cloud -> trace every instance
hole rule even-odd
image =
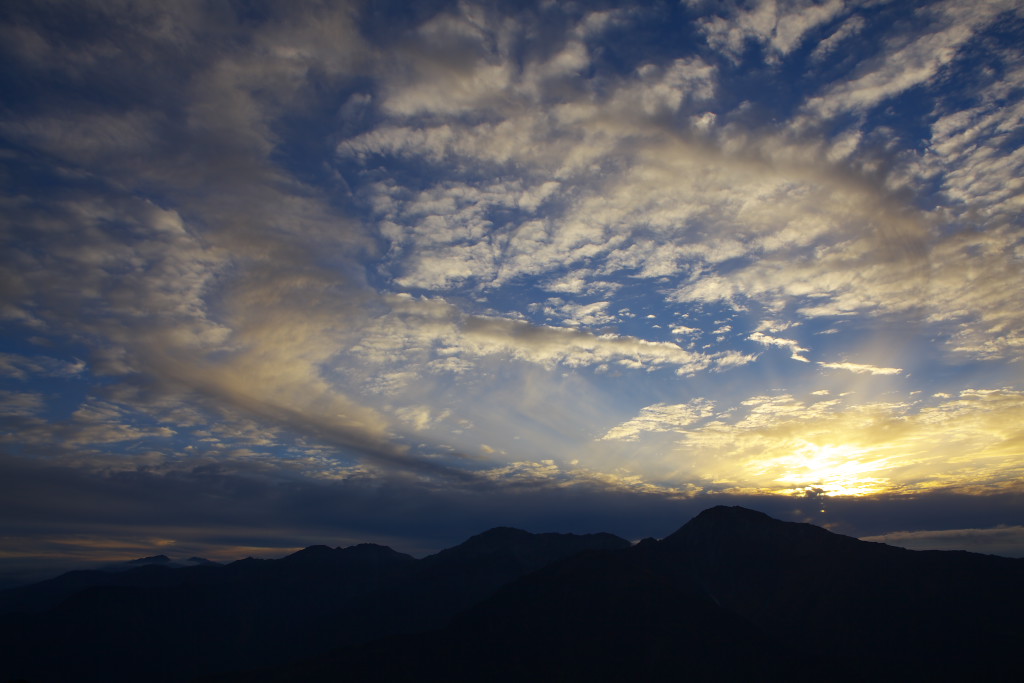
[[[439,412],[426,405],[417,405],[398,409],[394,412],[398,418],[412,425],[415,430],[422,431],[434,424],[445,419],[451,415],[451,411],[445,410]]]
[[[213,465],[175,473],[123,472],[97,477],[78,470],[0,454],[0,477],[15,484],[0,503],[3,536],[15,540],[20,562],[52,567],[54,557],[73,558],[72,566],[163,553],[176,557],[202,556],[227,562],[247,556],[279,557],[309,544],[347,545],[370,541],[420,556],[454,545],[486,528],[503,524],[538,532],[554,531],[584,533],[607,531],[631,539],[668,536],[702,510],[717,504],[747,506],[786,520],[830,524],[841,533],[870,537],[894,528],[939,529],[953,510],[981,531],[992,529],[1019,510],[1020,496],[1006,495],[983,498],[926,492],[912,498],[828,498],[827,514],[788,496],[744,496],[698,493],[685,496],[624,488],[607,489],[596,481],[584,486],[519,486],[482,480],[466,486],[424,487],[399,479],[366,481],[356,477],[343,480],[293,481],[284,486],[268,472],[250,467],[231,472]],[[15,564],[8,553],[5,565]]]
[[[587,304],[580,304],[565,302],[560,299],[548,299],[549,303],[542,306],[543,312],[550,317],[558,317],[563,324],[571,326],[594,326],[607,324],[616,321],[616,317],[607,313],[606,309],[610,306],[611,302],[607,301],[599,301]]]
[[[836,51],[839,45],[848,38],[861,32],[865,27],[866,23],[862,16],[854,15],[849,17],[831,34],[816,45],[811,55],[812,60],[821,60],[825,58]]]
[[[713,403],[704,399],[694,399],[687,403],[671,405],[665,404],[657,404],[645,407],[638,416],[611,429],[602,436],[600,440],[636,441],[642,434],[652,432],[677,432],[700,419],[713,414]]]
[[[72,362],[40,355],[31,356],[9,353],[0,353],[0,375],[25,380],[33,376],[64,377],[72,377],[82,374],[86,369],[86,362],[76,359]]]
[[[760,43],[766,48],[765,61],[770,64],[777,64],[804,41],[806,34],[821,25],[831,21],[843,12],[845,3],[841,0],[829,0],[825,2],[813,2],[809,0],[761,0],[748,9],[739,9],[735,3],[726,3],[726,16],[717,16],[697,21],[710,46],[722,52],[738,63],[743,54],[747,41]]]
[[[962,529],[911,531],[897,531],[875,536],[863,536],[860,540],[872,542],[884,543],[914,550],[966,550],[973,552],[1000,555],[1010,557],[1024,557],[1024,526],[1000,526],[986,529]]]
[[[0,416],[9,417],[30,417],[43,412],[45,400],[42,394],[31,392],[16,392],[4,390],[0,390]]]
[[[190,82],[184,128],[172,132],[181,147],[172,155],[158,148],[151,130],[166,123],[151,117],[135,117],[133,127],[150,133],[126,136],[123,129],[99,128],[97,115],[88,114],[57,126],[38,118],[28,120],[28,140],[72,163],[89,164],[111,179],[105,196],[81,198],[72,186],[56,186],[46,204],[23,199],[6,214],[8,235],[26,226],[69,237],[46,250],[48,264],[38,263],[30,238],[16,247],[23,290],[15,306],[33,309],[52,333],[76,333],[97,346],[94,373],[117,376],[145,375],[160,380],[169,396],[182,393],[205,406],[219,403],[398,467],[419,466],[401,447],[386,442],[387,417],[344,394],[322,378],[319,366],[337,352],[363,293],[351,278],[351,259],[335,259],[337,271],[317,264],[316,252],[332,245],[341,252],[370,246],[353,222],[339,220],[320,197],[283,176],[269,159],[276,139],[268,124],[282,102],[301,100],[314,64],[323,73],[340,75],[352,64],[362,46],[357,39],[338,46],[324,39],[352,32],[352,17],[341,7],[335,11],[264,24],[252,39],[266,51],[249,53],[222,44],[198,50],[199,69]],[[96,443],[165,435],[164,428],[147,429],[92,423],[80,412],[74,443]],[[158,184],[164,200],[179,209],[165,209],[132,193],[146,183]],[[347,305],[327,294],[333,287],[346,292]],[[78,129],[70,146],[62,137]],[[202,171],[179,173],[180,164]],[[203,218],[188,222],[184,214]]]
[[[748,336],[748,339],[767,346],[775,346],[789,349],[791,353],[791,359],[803,362],[810,362],[803,354],[809,350],[803,347],[795,340],[775,337],[759,332],[755,332]]]
[[[249,226],[247,245],[238,244],[229,252],[226,245],[237,239],[230,224],[200,240],[175,212],[159,209],[146,202],[125,200],[113,205],[95,201],[66,204],[57,218],[75,217],[93,227],[82,239],[51,250],[51,258],[62,263],[59,272],[43,271],[26,279],[30,293],[21,302],[38,301],[37,312],[58,330],[74,326],[75,333],[106,341],[94,362],[94,372],[116,376],[142,372],[167,384],[170,392],[183,385],[204,401],[221,402],[291,429],[309,430],[332,443],[396,464],[410,462],[398,448],[385,443],[387,417],[345,395],[322,377],[318,366],[338,352],[343,319],[357,313],[357,290],[340,275],[315,267],[312,256],[292,234],[288,243],[258,231],[270,216],[295,215],[299,230],[309,218],[289,212],[303,205],[286,201],[274,213]],[[98,431],[74,437],[81,441],[118,441],[157,434],[151,430]],[[114,215],[134,228],[133,240],[103,227],[109,216]],[[351,293],[345,306],[322,292],[340,284]],[[228,268],[236,274],[229,287],[213,286]],[[79,315],[93,312],[87,324]],[[274,253],[273,261],[267,260],[267,248]]]
[[[375,320],[353,352],[364,362],[384,364],[404,363],[417,356],[427,360],[436,357],[436,348],[446,356],[468,359],[492,356],[502,356],[551,368],[560,365],[576,367],[613,363],[624,367],[650,369],[670,366],[679,374],[686,374],[713,367],[721,355],[699,353],[687,350],[672,342],[649,341],[638,337],[608,333],[599,334],[578,328],[537,325],[521,320],[496,316],[466,315],[442,299],[417,299],[405,294],[390,297],[392,313]],[[601,311],[604,307],[598,306],[588,311]]]
[[[481,10],[467,5],[465,14],[442,13],[420,26],[399,54],[403,57],[393,70],[391,80],[383,98],[382,105],[385,110],[400,117],[423,113],[452,114],[497,104],[505,91],[510,87],[513,74],[500,51],[503,37],[485,29],[488,23]]]
[[[892,39],[887,47],[887,53],[876,59],[873,65],[857,76],[829,87],[826,92],[807,101],[806,108],[816,116],[827,118],[843,112],[861,112],[909,89],[930,81],[945,66],[956,58],[960,49],[990,22],[1004,12],[1018,9],[1013,3],[997,0],[977,5],[969,11],[964,11],[958,4],[950,2],[939,3],[920,12],[923,19],[929,22],[934,29],[908,41],[900,37]]]
[[[820,487],[830,495],[867,495],[948,490],[969,493],[1019,489],[1019,463],[1016,455],[1021,434],[1016,421],[1024,406],[1021,392],[1009,390],[964,390],[955,398],[934,397],[929,401],[853,402],[851,396],[802,400],[790,394],[753,396],[730,411],[720,404],[705,423],[687,428],[666,461],[687,463],[675,472],[702,479],[709,490],[760,491],[777,490],[781,486],[797,491],[806,486]]]
[[[734,124],[723,128],[711,142],[666,136],[663,129],[582,98],[560,105],[561,119],[515,111],[499,123],[465,124],[452,120],[427,129],[378,127],[372,134],[379,141],[371,148],[367,137],[349,139],[338,148],[385,154],[397,151],[437,163],[453,157],[502,164],[515,159],[536,189],[551,181],[543,173],[565,173],[557,195],[545,195],[544,214],[505,224],[483,222],[491,207],[515,206],[522,187],[473,188],[474,203],[468,205],[481,229],[464,230],[459,208],[442,223],[407,224],[402,215],[412,215],[395,187],[388,190],[388,238],[403,248],[388,265],[400,286],[448,289],[465,286],[500,287],[523,277],[550,273],[598,259],[604,278],[624,272],[644,278],[689,276],[672,297],[678,301],[721,301],[740,307],[753,300],[774,311],[796,300],[805,317],[910,314],[923,307],[946,309],[943,315],[982,309],[982,301],[959,301],[947,307],[946,286],[956,299],[972,299],[984,290],[972,287],[951,292],[957,279],[951,270],[929,271],[932,218],[894,202],[883,188],[856,179],[834,167],[836,163],[855,160],[857,150],[872,143],[859,128],[830,144],[776,136],[758,137]],[[1003,339],[954,344],[962,352],[1011,357],[1016,351],[1015,335],[1003,335]],[[621,151],[616,140],[633,141],[632,151],[618,155],[618,167],[594,187],[590,176],[573,171]],[[562,273],[558,291],[580,290],[583,281]],[[717,272],[716,264],[745,257],[752,261],[729,272]],[[637,86],[624,80],[618,86],[623,97]],[[974,260],[963,253],[951,261],[966,265]],[[566,125],[577,131],[584,122],[583,134],[561,134]],[[944,261],[941,242],[933,262]],[[702,223],[716,225],[714,232],[697,228]],[[383,147],[381,135],[398,135]],[[644,145],[647,136],[657,144]]]
[[[861,374],[884,375],[896,375],[904,372],[898,368],[879,367],[871,365],[845,362],[835,362],[831,363],[819,362],[816,364],[829,369],[839,369]]]
[[[714,358],[687,351],[672,342],[654,342],[632,337],[607,334],[600,335],[563,328],[531,325],[521,321],[475,316],[467,319],[463,327],[468,348],[479,353],[507,352],[518,358],[543,364],[557,362],[573,365],[589,365],[611,361],[631,367],[674,365],[680,374],[706,368],[712,364]]]
[[[571,294],[594,294],[603,293],[607,294],[614,293],[622,287],[620,283],[591,279],[595,276],[592,270],[584,268],[578,268],[568,273],[548,282],[544,286],[547,291]]]

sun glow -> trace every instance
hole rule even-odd
[[[809,488],[819,489],[826,495],[860,496],[879,493],[892,487],[888,479],[870,475],[890,466],[870,449],[846,444],[819,444],[799,439],[799,445],[791,455],[779,457],[773,464],[777,468],[784,468],[784,473],[774,480],[787,488],[802,492]]]
[[[688,470],[677,470],[679,477],[698,472],[710,486],[730,486],[728,490],[762,494],[805,495],[809,489],[833,496],[870,496],[884,493],[905,494],[934,490],[980,491],[1020,490],[1023,470],[1021,453],[1024,392],[1005,389],[990,391],[965,391],[956,396],[944,394],[901,401],[854,402],[850,397],[804,400],[791,395],[756,396],[742,402],[740,410],[713,412],[704,422],[686,426],[674,456],[678,461],[692,464]]]

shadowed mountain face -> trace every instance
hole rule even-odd
[[[867,680],[1019,680],[1018,654],[1024,647],[1024,561],[959,552],[914,552],[837,535],[811,525],[782,522],[743,508],[718,507],[705,511],[663,541],[647,540],[633,546],[611,535],[532,534],[509,528],[494,529],[422,561],[371,544],[343,549],[312,547],[277,561],[245,560],[221,567],[166,568],[149,566],[121,573],[116,586],[73,574],[3,595],[3,637],[16,655],[3,665],[0,681],[19,676],[34,680],[180,680],[261,681],[328,680],[376,681]]]
[[[611,535],[536,534],[505,528],[489,531],[436,555],[418,560],[385,547],[367,544],[346,548],[310,547],[278,560],[246,559],[223,566],[207,565],[176,569],[150,564],[123,572],[75,571],[45,582],[0,593],[0,636],[8,653],[0,662],[0,681],[23,677],[32,681],[145,680],[178,681],[205,674],[279,664],[311,656],[342,644],[358,644],[375,637],[443,626],[453,614],[522,575],[585,550],[627,548],[629,542]]]
[[[329,656],[284,669],[249,673],[229,680],[492,681],[548,680],[552,681],[695,680],[821,681],[1018,680],[1024,630],[1018,616],[1024,604],[1024,561],[958,552],[915,552],[840,536],[810,525],[783,522],[741,507],[709,509],[663,541],[646,540],[626,550],[603,553],[582,553],[518,579],[455,617],[444,630],[379,640],[357,648],[341,648]]]

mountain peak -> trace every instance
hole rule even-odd
[[[160,554],[160,555],[145,557],[128,561],[126,564],[133,566],[157,564],[158,565],[168,564],[172,561],[166,555]]]
[[[608,533],[579,535],[568,533],[533,533],[517,528],[504,526],[493,528],[471,537],[459,545],[442,551],[428,558],[431,563],[445,563],[458,558],[474,557],[479,559],[503,557],[532,571],[552,561],[587,550],[624,548],[629,546],[629,542]]]
[[[536,535],[530,532],[515,527],[499,526],[487,530],[470,538],[467,540],[482,539],[492,539],[496,540],[519,539],[530,537]]]
[[[283,560],[291,563],[330,564],[360,562],[383,560],[411,559],[410,556],[398,552],[387,546],[370,543],[364,543],[342,548],[319,544],[310,546],[284,557]]]
[[[288,561],[305,560],[315,558],[324,558],[335,551],[327,545],[318,544],[309,546],[288,555],[281,559]]]
[[[669,546],[716,547],[726,544],[747,546],[809,544],[813,547],[833,546],[837,544],[862,543],[854,539],[811,524],[779,520],[761,512],[738,506],[715,506],[702,512],[664,540]]]
[[[348,557],[357,557],[370,558],[377,557],[391,559],[413,559],[411,556],[397,551],[388,546],[372,543],[362,543],[337,550]]]
[[[764,513],[739,506],[728,506],[720,505],[706,509],[697,515],[670,536],[666,537],[664,541],[673,542],[696,535],[706,535],[733,534],[739,532],[749,532],[756,529],[763,530],[774,526],[786,524]]]
[[[716,505],[701,512],[697,517],[719,517],[724,516],[769,519],[774,519],[763,512],[739,506]]]
[[[706,523],[777,524],[781,521],[774,518],[765,513],[740,506],[731,506],[719,505],[707,509],[698,514],[690,523]]]
[[[527,547],[584,547],[588,548],[607,547],[628,547],[628,542],[609,533],[583,534],[548,532],[544,533],[534,533],[513,527],[498,526],[471,537],[455,548],[481,550],[488,552]]]

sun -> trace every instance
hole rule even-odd
[[[890,466],[883,457],[869,448],[847,444],[817,443],[800,438],[790,454],[780,456],[774,460],[772,469],[781,471],[775,482],[784,486],[787,492],[803,494],[810,487],[821,489],[826,496],[862,496],[880,493],[891,488],[892,484],[886,477],[877,475]]]

